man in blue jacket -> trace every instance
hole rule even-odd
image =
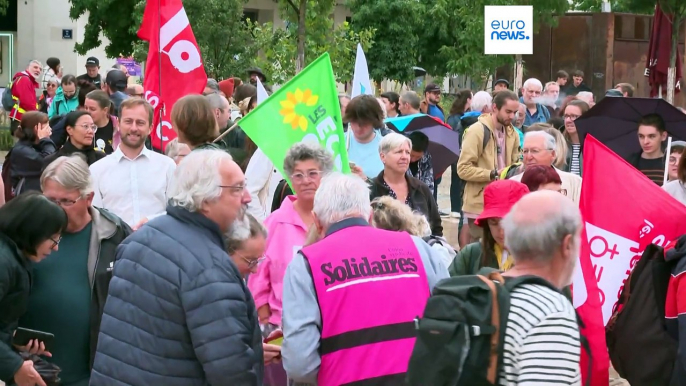
[[[263,347],[254,301],[239,271],[225,251],[223,237],[235,222],[243,219],[250,197],[245,187],[245,176],[229,154],[220,150],[196,150],[186,156],[176,169],[174,181],[170,189],[167,214],[153,219],[125,240],[118,249],[107,301],[103,315],[91,383],[98,386],[119,385],[145,386],[262,385],[263,367]]]
[[[523,126],[525,128],[537,123],[546,123],[550,117],[550,113],[546,107],[543,104],[539,103],[542,95],[543,85],[538,79],[530,78],[523,83],[523,95],[520,101],[527,106],[526,115]]]

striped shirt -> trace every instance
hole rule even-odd
[[[581,150],[580,148],[580,144],[572,144],[572,153],[570,169],[570,173],[577,175],[581,175],[580,164],[580,154]]]
[[[502,368],[499,385],[503,386],[544,385],[581,385],[579,362],[580,358],[580,336],[575,311],[571,303],[560,293],[543,286],[531,284],[524,284],[511,292],[511,302],[505,337]]]

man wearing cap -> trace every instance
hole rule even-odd
[[[114,105],[116,115],[119,116],[119,108],[121,104],[128,96],[125,92],[127,85],[127,76],[122,70],[112,69],[108,71],[103,89],[109,96]]]
[[[81,75],[77,77],[77,80],[83,80],[91,83],[95,85],[97,89],[102,89],[102,79],[99,73],[99,62],[98,58],[94,57],[88,57],[86,63],[86,73]]]
[[[257,79],[259,79],[263,86],[267,91],[271,92],[271,88],[267,84],[267,78],[259,67],[250,67],[247,72],[249,77],[249,81],[253,86],[257,86]]]
[[[509,88],[509,83],[510,82],[505,79],[497,79],[493,87],[493,93],[496,93],[504,90],[508,90]]]
[[[443,122],[445,122],[445,116],[443,110],[439,105],[441,96],[441,90],[439,86],[433,83],[429,83],[426,87],[424,91],[424,99],[420,105],[420,111],[425,114],[432,116],[439,119]]]

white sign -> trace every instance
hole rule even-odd
[[[533,54],[533,6],[485,6],[484,27],[485,34],[484,39],[485,54],[490,55],[521,54],[526,55]]]

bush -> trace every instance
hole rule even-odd
[[[13,147],[14,143],[13,138],[10,132],[9,128],[0,128],[0,151],[8,151]]]

